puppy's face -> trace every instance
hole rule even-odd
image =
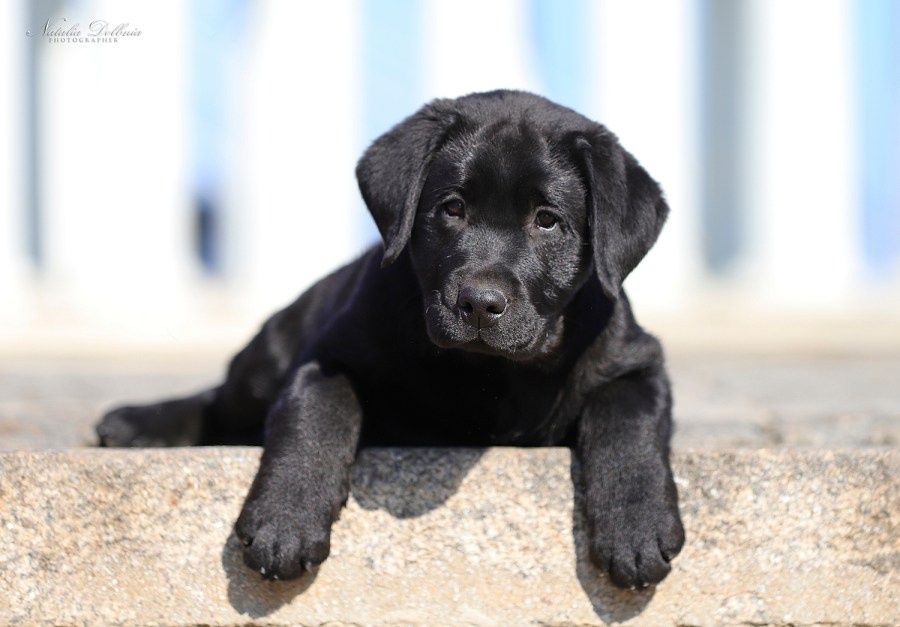
[[[552,353],[562,340],[564,310],[594,271],[601,291],[611,302],[621,298],[621,283],[653,245],[669,211],[658,185],[607,129],[569,109],[532,94],[504,90],[432,102],[374,141],[356,167],[360,190],[384,240],[383,264],[390,264],[408,249],[421,290],[428,333],[434,344],[528,361]]]
[[[420,197],[410,243],[413,264],[421,287],[428,336],[436,345],[502,356],[517,361],[531,360],[552,352],[562,340],[564,309],[589,275],[591,264],[585,188],[562,146],[555,145],[553,139],[525,121],[504,120],[452,136],[432,158]]]

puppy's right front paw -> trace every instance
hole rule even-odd
[[[262,499],[246,503],[235,525],[235,533],[244,546],[244,563],[268,579],[293,579],[320,564],[326,559],[330,551],[330,524],[315,523],[307,520],[302,507],[292,507],[290,503],[280,499]]]

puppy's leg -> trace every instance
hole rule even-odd
[[[348,496],[351,465],[355,456],[361,427],[362,413],[355,393],[345,375],[325,376],[316,362],[301,367],[290,379],[266,419],[265,446],[259,469],[235,526],[235,532],[245,545],[244,562],[265,577],[285,579],[295,577],[326,558],[330,549],[330,530]]]
[[[628,375],[599,387],[590,398],[580,421],[576,451],[581,463],[591,557],[600,568],[609,572],[612,582],[623,587],[639,587],[661,581],[671,569],[669,563],[684,544],[684,533],[678,510],[677,493],[668,459],[671,428],[671,398],[668,381],[661,364]]]
[[[107,413],[96,428],[100,446],[119,447],[125,446],[138,447],[188,446],[197,444],[202,436],[204,413],[217,393],[217,389],[212,389],[190,396],[148,405],[119,407]]]
[[[101,447],[154,447],[223,444],[260,444],[265,416],[284,381],[290,362],[289,348],[277,352],[266,326],[231,362],[225,381],[219,386],[194,395],[143,405],[130,405],[118,407],[104,415],[96,430]]]
[[[232,359],[225,380],[220,386],[195,395],[151,404],[118,407],[106,414],[96,428],[101,446],[114,447],[145,446],[183,446],[203,444],[260,444],[266,414],[284,383],[291,361],[303,342],[300,321],[307,310],[303,298],[269,318],[251,342]]]
[[[225,380],[220,386],[191,396],[143,405],[131,405],[118,407],[107,413],[95,428],[101,445],[110,447],[185,446],[204,444],[260,444],[265,415],[274,401],[288,371],[294,344],[276,335],[271,324],[267,323],[251,342],[232,359]]]

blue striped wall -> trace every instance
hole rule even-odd
[[[235,49],[241,47],[249,12],[246,0],[194,0],[189,4],[190,60],[189,98],[191,114],[190,137],[191,152],[190,159],[194,206],[194,244],[202,267],[212,274],[221,270],[220,233],[220,210],[226,173],[224,158],[228,125],[229,73],[234,71],[233,65],[226,62]]]
[[[593,82],[592,75],[596,70],[589,39],[593,26],[590,0],[529,0],[529,18],[530,36],[534,51],[534,60],[543,94],[564,105],[582,112],[590,112],[593,108],[591,89]]]
[[[423,70],[422,63],[422,3],[417,0],[362,0],[361,57],[361,71],[362,91],[361,95],[363,140],[367,144],[420,106],[424,97],[422,83]]]
[[[868,268],[876,277],[896,269],[900,263],[900,3],[895,0],[861,0],[857,5],[858,95],[860,130],[861,215],[864,257]]]
[[[422,84],[422,3],[417,0],[362,0],[361,57],[361,125],[362,133],[361,150],[377,137],[421,106],[425,97]],[[359,239],[364,244],[377,240],[379,236],[374,224],[368,217],[360,201]]]
[[[699,0],[701,75],[699,104],[701,160],[702,166],[697,174],[700,193],[703,258],[708,271],[724,273],[741,257],[745,236],[746,213],[753,209],[742,205],[746,165],[742,162],[741,125],[744,100],[742,73],[748,62],[742,27],[742,3]],[[859,147],[861,248],[865,265],[874,275],[887,274],[900,264],[900,3],[895,0],[863,0],[853,5],[856,16],[859,131]],[[424,93],[428,69],[426,65],[425,14],[429,5],[418,0],[360,0],[360,149],[435,94]],[[543,93],[556,101],[589,114],[595,110],[596,56],[593,38],[598,31],[591,0],[523,0],[526,18],[523,35],[531,54],[528,60]],[[205,42],[194,47],[193,119],[195,154],[195,180],[199,198],[212,195],[221,172],[218,139],[222,82],[215,55],[233,44],[236,24],[251,17],[244,0],[232,0],[226,4],[194,0],[194,43]],[[360,204],[359,242],[374,241],[377,232]],[[214,262],[211,244],[200,242],[200,255],[208,265]]]
[[[746,116],[747,7],[744,3],[715,0],[701,0],[699,13],[700,55],[699,71],[702,89],[698,102],[701,162],[703,166],[697,174],[700,188],[701,244],[703,261],[709,270],[726,276],[740,260],[747,244],[743,227],[747,222],[746,191],[744,183],[746,149],[742,121]]]

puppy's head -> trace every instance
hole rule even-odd
[[[586,281],[595,276],[608,299],[619,299],[622,282],[655,242],[668,210],[659,187],[607,129],[568,109],[529,93],[501,91],[431,102],[374,142],[356,167],[361,191],[384,239],[384,265],[393,262],[407,247],[420,285],[428,334],[434,344],[528,361],[552,353],[562,340],[564,311]]]

